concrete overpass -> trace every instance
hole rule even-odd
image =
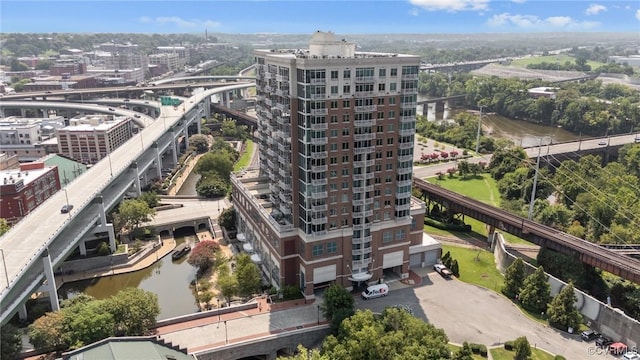
[[[138,193],[148,179],[148,171],[155,171],[157,175],[161,175],[162,154],[168,150],[173,151],[173,159],[177,164],[177,153],[176,138],[185,133],[191,123],[200,125],[200,119],[209,115],[210,97],[215,94],[229,92],[256,86],[249,83],[240,83],[201,92],[192,96],[189,101],[178,107],[162,106],[161,117],[146,124],[146,128],[63,189],[54,195],[15,225],[0,238],[0,247],[2,251],[4,276],[0,276],[0,323],[5,323],[17,310],[21,315],[27,315],[23,303],[44,284],[45,291],[49,291],[52,309],[59,308],[53,272],[78,245],[82,253],[83,236],[90,232],[105,232],[109,234],[111,250],[115,250],[115,240],[113,226],[106,221],[106,213],[112,208],[130,191]],[[66,204],[74,204],[74,210],[67,214],[60,214],[60,208]],[[83,106],[83,104],[66,104],[70,106]]]

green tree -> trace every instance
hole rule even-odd
[[[292,356],[280,357],[276,358],[279,360],[331,360],[328,356],[321,355],[320,350],[316,349],[308,349],[302,345],[298,345],[297,349],[296,354]]]
[[[508,173],[512,172],[519,167],[527,158],[527,156],[523,149],[518,147],[514,147],[504,143],[495,150],[488,166],[489,171],[494,179],[499,180],[503,178]]]
[[[196,267],[201,272],[202,272],[212,267],[216,264],[216,255],[219,251],[219,246],[217,242],[213,241],[199,241],[194,247],[190,253],[187,262],[192,266]]]
[[[234,207],[233,206],[228,208],[227,208],[222,211],[218,219],[218,221],[219,225],[229,230],[235,228],[236,220],[236,215]]]
[[[473,353],[469,344],[465,341],[463,344],[462,348],[456,352],[452,358],[454,360],[473,360]]]
[[[0,330],[0,358],[5,359],[15,359],[22,349],[22,342],[21,335],[18,329],[14,326],[10,324],[4,324]]]
[[[514,360],[528,360],[532,353],[529,342],[526,337],[518,337],[514,342],[514,349],[515,353]]]
[[[123,201],[120,205],[118,212],[119,216],[125,227],[130,229],[135,238],[137,231],[142,223],[150,221],[155,214],[155,210],[149,207],[149,206],[145,201],[138,199],[129,199]]]
[[[78,348],[114,335],[114,329],[115,323],[112,315],[105,308],[105,303],[101,300],[93,300],[86,303],[77,303],[71,307],[67,307],[63,309],[65,328],[65,335],[68,339],[69,348]]]
[[[525,264],[521,258],[517,258],[506,270],[505,273],[503,293],[510,298],[512,298],[519,294],[520,290],[523,285],[526,276],[525,271]]]
[[[197,152],[200,153],[205,153],[209,148],[208,136],[201,134],[193,134],[189,139],[190,146]]]
[[[145,191],[147,192],[142,192],[138,199],[143,201],[147,204],[149,208],[154,208],[158,206],[160,202],[160,199],[157,193],[153,191]]]
[[[229,302],[233,296],[235,296],[238,292],[238,281],[236,277],[231,274],[228,263],[223,263],[217,267],[218,273],[218,277],[216,282],[216,286],[225,300]]]
[[[196,185],[196,191],[200,197],[201,196],[209,198],[221,197],[226,195],[229,189],[229,181],[221,178],[219,174],[210,172],[202,175],[202,176]]]
[[[539,266],[534,273],[528,276],[525,280],[519,294],[519,298],[522,302],[523,306],[528,309],[534,311],[541,312],[545,311],[550,300],[550,286],[546,275],[542,266]]]
[[[66,334],[64,326],[65,322],[63,312],[60,311],[56,312],[49,312],[34,321],[29,327],[28,333],[30,342],[36,349],[50,351],[63,349],[68,346]]]
[[[261,276],[259,268],[251,260],[249,255],[245,253],[242,253],[236,256],[236,266],[234,274],[237,279],[239,295],[245,297],[254,294],[259,290],[261,281]]]
[[[233,169],[233,160],[228,152],[223,151],[219,152],[209,152],[201,157],[196,165],[195,169],[196,173],[203,175],[210,172],[218,175],[222,179],[228,179]]]
[[[0,218],[0,237],[10,229],[10,227],[6,219],[2,218]]]
[[[323,297],[324,301],[321,307],[324,316],[331,324],[332,331],[335,333],[338,329],[343,320],[354,314],[354,301],[353,297],[344,287],[334,284],[325,290]]]
[[[380,316],[375,316],[370,310],[359,311],[342,322],[338,336],[331,335],[326,338],[322,346],[322,355],[331,359],[344,360],[393,359],[450,359],[450,351],[447,346],[448,339],[444,331],[414,317],[404,310],[393,308],[386,308]]]
[[[549,322],[555,326],[563,330],[569,328],[577,329],[582,322],[583,319],[581,314],[575,306],[577,298],[574,292],[574,287],[571,282],[556,295],[548,306],[547,311]]]
[[[113,296],[105,300],[105,304],[104,309],[112,315],[115,322],[116,335],[137,336],[148,335],[155,326],[157,317],[160,312],[157,295],[153,293],[136,288],[125,288]]]

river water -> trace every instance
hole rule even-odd
[[[97,299],[104,299],[116,294],[120,290],[129,287],[136,287],[146,291],[155,293],[158,297],[160,312],[158,319],[164,319],[193,313],[198,311],[194,293],[189,286],[196,275],[196,268],[186,263],[187,256],[174,261],[169,254],[148,268],[134,272],[69,283],[65,283],[58,291],[60,299],[67,299],[82,293],[90,295]],[[192,172],[184,183],[177,195],[195,195],[195,185],[201,176]],[[187,242],[193,246],[197,240],[196,235],[192,233],[176,233],[176,244]]]

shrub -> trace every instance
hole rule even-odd
[[[98,246],[97,252],[99,256],[105,256],[110,255],[111,251],[109,245],[105,242],[100,242]]]
[[[508,341],[504,343],[504,346],[505,350],[512,351],[513,351],[514,346],[513,341]]]
[[[459,277],[459,267],[458,263],[456,259],[453,259],[451,263],[451,267],[450,269],[454,275],[454,276]]]
[[[554,360],[566,360],[566,358],[565,357],[560,355],[556,355],[554,358]]]
[[[485,358],[488,357],[488,351],[486,346],[482,344],[480,344],[480,349],[479,347],[480,353],[479,351],[480,356],[485,357]]]
[[[472,343],[469,344],[471,351],[475,354],[479,354],[480,352],[480,344]]]
[[[288,285],[283,288],[283,300],[288,301],[286,300],[291,300],[300,298],[302,295],[301,296],[301,291],[299,287],[291,285]]]

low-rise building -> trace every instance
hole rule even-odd
[[[50,167],[41,162],[33,162],[35,163],[21,164],[19,169],[4,170],[0,171],[0,178],[2,178],[0,185],[0,217],[5,219],[11,224],[16,222],[28,214],[54,194],[61,189],[58,172],[58,168],[55,165]]]

